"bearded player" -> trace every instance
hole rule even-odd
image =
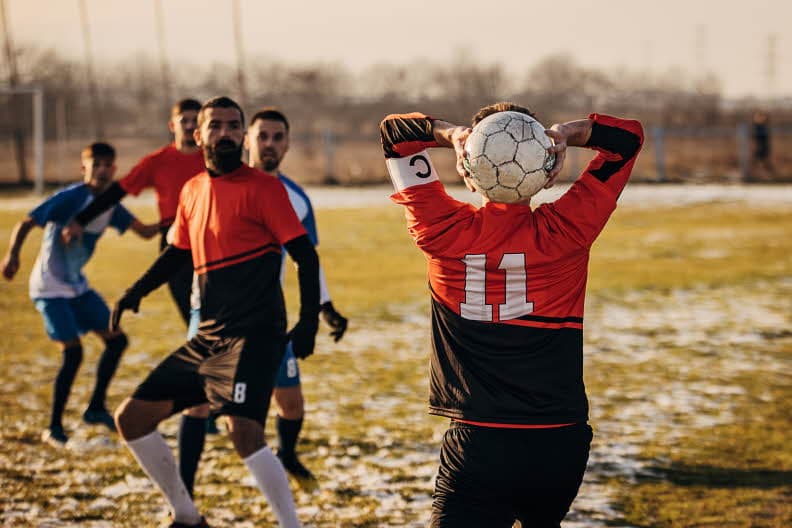
[[[195,140],[203,147],[207,170],[191,179],[182,190],[173,231],[175,237],[152,266],[117,302],[111,322],[116,326],[125,310],[137,311],[140,301],[192,259],[200,290],[201,318],[198,334],[160,363],[116,411],[117,428],[143,469],[168,499],[173,515],[173,527],[206,526],[184,484],[172,453],[157,428],[160,421],[184,409],[208,402],[215,413],[227,416],[229,435],[236,450],[267,499],[282,527],[299,527],[292,495],[283,466],[264,442],[264,425],[275,378],[289,340],[298,357],[312,354],[319,315],[319,263],[314,247],[290,204],[284,188],[277,178],[242,164],[241,156],[244,133],[243,112],[237,103],[225,96],[208,100],[199,112]],[[280,283],[281,252],[284,245],[297,265],[300,290],[300,319],[287,336],[285,306]]]
[[[443,439],[430,523],[431,527],[511,527],[515,519],[530,527],[559,527],[578,491],[586,466],[592,434],[588,421],[588,405],[583,380],[583,310],[590,248],[607,222],[630,175],[644,138],[640,122],[595,114],[581,120],[555,125],[546,133],[556,142],[549,150],[557,156],[550,183],[560,170],[567,146],[586,147],[597,152],[585,171],[560,199],[532,210],[528,200],[513,205],[485,201],[480,208],[452,199],[443,189],[426,148],[435,147],[455,148],[459,173],[464,177],[464,143],[471,130],[418,113],[388,116],[381,124],[381,136],[388,169],[396,191],[391,198],[405,208],[409,232],[427,259],[431,302],[432,342],[429,413],[452,419]],[[486,117],[501,111],[531,112],[508,102],[482,108],[473,119],[473,126]]]
[[[267,173],[276,174],[285,187],[291,203],[314,246],[318,245],[318,232],[311,202],[304,190],[295,182],[278,170],[289,148],[289,123],[285,115],[275,108],[266,107],[253,114],[245,139],[245,144],[249,153],[249,165]],[[304,491],[313,491],[319,486],[316,477],[298,458],[296,448],[305,413],[299,366],[291,345],[289,343],[278,372],[273,393],[273,398],[277,412],[275,422],[279,442],[277,455],[288,472]],[[188,490],[192,494],[198,465],[204,445],[207,426],[208,404],[186,410],[182,419],[179,432],[179,466],[182,478]],[[320,265],[320,309],[323,319],[332,328],[331,335],[337,343],[346,331],[348,320],[336,311],[331,300],[323,269]],[[188,335],[188,339],[196,334],[200,320],[200,306],[198,301],[193,307]]]

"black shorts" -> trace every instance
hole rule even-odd
[[[214,413],[250,418],[262,424],[265,422],[276,375],[285,351],[285,336],[274,336],[270,333],[259,330],[244,336],[226,337],[202,334],[197,335],[162,361],[135,390],[132,398],[149,401],[174,401],[174,413],[208,401]]]
[[[440,466],[435,486],[430,524],[432,528],[449,527],[468,527],[509,528],[519,519],[525,528],[558,528],[569,509],[579,489],[587,463],[592,432],[587,422],[559,428],[539,429],[505,429],[480,427],[452,421],[451,427],[445,432],[442,444]]]

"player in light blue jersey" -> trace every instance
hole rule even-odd
[[[273,174],[277,174],[287,191],[290,201],[314,245],[318,245],[318,235],[312,205],[307,195],[299,185],[278,171],[279,166],[289,147],[289,125],[284,114],[273,108],[264,108],[255,114],[251,120],[244,143],[249,153],[249,165]],[[296,446],[304,417],[304,403],[297,361],[290,343],[280,367],[273,394],[277,414],[276,420],[279,442],[277,454],[285,468],[304,490],[313,491],[317,486],[316,478],[299,460],[296,453]],[[208,410],[205,405],[186,410],[183,416],[179,436],[179,463],[181,474],[188,491],[192,494],[195,474],[204,444]],[[344,335],[348,323],[347,319],[337,312],[332,304],[324,273],[320,266],[320,300],[322,317],[332,330],[330,334],[337,343]],[[198,330],[200,316],[198,304],[194,304],[188,337],[192,337]],[[193,294],[193,302],[198,301]]]
[[[62,423],[62,415],[76,374],[82,361],[83,353],[80,336],[89,331],[96,333],[106,344],[99,361],[94,389],[89,405],[83,415],[84,422],[102,424],[114,431],[115,425],[105,406],[105,398],[108,385],[115,372],[128,340],[123,332],[109,330],[109,310],[101,296],[89,286],[81,270],[94,252],[97,241],[108,226],[114,227],[121,234],[129,228],[143,238],[150,238],[158,233],[157,224],[144,225],[120,205],[110,209],[86,225],[83,236],[67,245],[61,238],[61,229],[112,182],[115,171],[115,149],[106,143],[92,143],[81,152],[83,182],[69,186],[53,195],[31,211],[13,230],[8,252],[0,265],[4,277],[10,281],[20,268],[20,252],[27,234],[36,226],[45,228],[41,248],[30,275],[29,292],[37,310],[42,314],[47,335],[59,346],[63,354],[63,362],[55,380],[50,425],[41,435],[44,441],[57,446],[65,445],[68,439]]]

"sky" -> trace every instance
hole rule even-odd
[[[470,0],[400,0],[396,3],[373,0],[337,0],[333,2],[298,0],[240,0],[242,44],[248,61],[261,56],[291,63],[334,62],[358,72],[375,63],[405,64],[416,60],[447,61],[464,52],[483,63],[498,62],[507,69],[524,72],[549,54],[567,53],[581,65],[613,72],[624,70],[660,75],[683,70],[689,77],[709,72],[719,77],[725,96],[792,96],[792,0],[661,0],[567,0],[560,2],[525,0],[490,0],[478,3]],[[169,62],[236,62],[231,0],[3,0],[14,44],[53,47],[66,56],[81,58],[84,53],[79,2],[85,1],[91,29],[92,50],[97,61],[104,63],[142,53],[155,57],[158,51],[155,15],[157,4],[162,4],[166,54]],[[768,75],[768,57],[774,55],[774,75]],[[775,42],[773,54],[769,52],[771,39]]]

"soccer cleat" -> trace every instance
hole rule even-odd
[[[41,440],[46,443],[54,447],[62,448],[66,445],[68,438],[62,426],[58,425],[59,426],[51,426],[43,431],[41,435]]]
[[[113,418],[106,409],[94,409],[88,408],[83,415],[83,421],[88,424],[96,424],[105,425],[111,432],[116,432],[116,426]]]
[[[184,523],[173,521],[169,524],[169,528],[210,528],[207,522],[203,516],[199,523],[189,525]]]
[[[316,478],[299,460],[296,456],[290,457],[287,459],[283,457],[279,451],[277,455],[289,475],[293,478],[301,489],[306,492],[311,493],[315,491],[319,488],[318,480]]]

